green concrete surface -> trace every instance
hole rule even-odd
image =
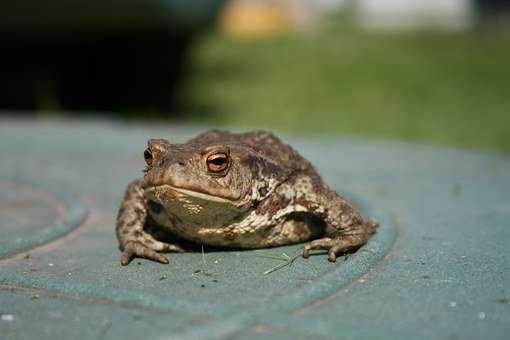
[[[11,181],[4,181],[0,180],[0,206],[2,227],[0,231],[0,258],[8,256],[34,247],[59,237],[77,227],[83,222],[87,214],[86,208],[77,201],[74,195],[62,192],[58,196],[45,189],[32,185]]]
[[[175,142],[183,141],[206,128],[198,126],[129,125],[106,121],[19,121],[2,119],[0,126],[0,339],[140,339],[248,338],[253,339],[325,338],[330,339],[431,339],[507,339],[510,335],[510,158],[503,154],[493,154],[387,141],[367,141],[351,138],[285,138],[316,165],[328,183],[354,201],[365,214],[376,218],[382,223],[379,231],[364,247],[331,265],[322,254],[306,260],[299,257],[293,264],[266,275],[263,273],[283,262],[259,255],[295,255],[303,245],[297,245],[254,251],[204,249],[182,254],[169,254],[170,264],[164,265],[137,259],[127,267],[119,266],[120,253],[114,233],[115,215],[126,184],[141,173],[143,166],[142,152],[149,137],[166,137]]]

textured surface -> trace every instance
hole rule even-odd
[[[13,181],[4,181],[0,180],[0,258],[28,249],[47,242],[60,236],[79,226],[84,221],[87,212],[84,206],[80,205],[74,196],[66,193],[55,194],[36,185]]]
[[[287,139],[314,164],[332,186],[355,201],[363,212],[381,220],[380,230],[363,249],[333,265],[321,255],[305,260],[299,257],[294,264],[267,275],[262,274],[283,261],[262,257],[255,251],[210,251],[170,255],[170,265],[162,265],[138,259],[128,267],[119,267],[119,252],[113,230],[115,213],[127,182],[140,174],[143,162],[141,153],[148,137],[167,137],[174,141],[182,141],[204,129],[189,127],[124,126],[105,122],[66,123],[1,121],[0,126],[1,186],[0,263],[0,334],[11,339],[70,337],[84,339],[112,339],[181,337],[290,338],[311,336],[329,338],[482,338],[507,338],[510,333],[510,250],[510,159],[506,156],[387,142],[370,142],[348,139]],[[295,254],[302,245],[263,250],[264,255]],[[36,235],[45,229],[52,230],[50,236]],[[79,225],[86,209],[89,213],[86,221]],[[19,239],[30,241],[18,246]]]

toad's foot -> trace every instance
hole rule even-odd
[[[335,262],[338,255],[352,249],[360,246],[366,242],[366,238],[365,238],[360,235],[349,235],[345,236],[336,238],[324,238],[315,240],[311,242],[304,247],[303,254],[303,258],[308,258],[311,250],[328,250],[328,261]]]
[[[184,249],[180,246],[176,244],[171,244],[158,241],[154,239],[147,239],[145,240],[135,240],[126,242],[123,248],[123,252],[121,258],[121,264],[124,266],[129,264],[134,257],[139,257],[144,258],[155,261],[165,264],[169,263],[168,259],[164,256],[157,252],[184,252]]]

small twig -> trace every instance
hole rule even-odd
[[[207,268],[207,265],[205,257],[204,249],[204,245],[202,243],[201,247],[202,253],[202,261],[204,266],[204,270],[206,266]]]
[[[298,257],[300,257],[299,251],[302,249],[298,249],[298,252],[297,250],[294,256],[292,256],[292,257],[285,253],[283,253],[279,256],[268,254],[260,253],[256,253],[255,256],[260,257],[284,261],[284,263],[282,263],[264,272],[263,275],[266,275],[276,271],[286,266],[287,266],[291,267],[292,265]]]
[[[287,260],[286,258],[282,258],[282,256],[278,256],[274,255],[259,253],[256,252],[254,256],[259,257],[272,259],[284,261],[288,261]]]
[[[207,276],[212,276],[216,274],[207,272],[207,268],[208,266],[206,260],[204,248],[204,246],[202,243],[201,248],[202,267],[201,269],[195,269],[192,274],[192,275],[201,274]]]
[[[281,264],[276,266],[270,269],[265,271],[264,273],[263,271],[263,275],[267,275],[276,271],[288,265],[288,263],[283,263]]]
[[[302,247],[300,248],[299,248],[295,251],[293,256],[291,260],[289,257],[290,262],[289,267],[291,267],[296,259],[302,256],[302,255],[304,248]]]
[[[291,267],[294,262],[300,255],[298,254],[291,257],[284,253],[281,255],[284,257],[286,257],[286,262],[276,266],[264,272],[263,274],[266,275],[276,271],[286,266],[287,266]]]

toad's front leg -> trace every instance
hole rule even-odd
[[[140,178],[129,184],[125,195],[119,210],[116,223],[116,234],[122,250],[121,265],[127,265],[135,257],[141,257],[167,264],[169,259],[157,252],[182,252],[184,251],[179,245],[162,242],[156,239],[150,234],[145,231],[144,227],[147,222],[148,213],[147,202],[144,196]]]
[[[330,237],[323,238],[312,241],[304,247],[303,253],[303,257],[308,258],[311,250],[328,250],[328,261],[335,262],[338,255],[359,247],[366,243],[371,234],[374,232],[378,222],[369,221],[364,224],[361,224],[355,227],[349,234],[345,233],[336,233]]]
[[[322,186],[314,191],[311,190],[301,197],[300,201],[310,212],[319,217],[324,221],[326,226],[324,235],[325,237],[314,240],[305,246],[303,253],[303,257],[308,258],[311,250],[328,250],[328,261],[335,262],[338,255],[345,252],[359,247],[366,243],[369,238],[376,230],[378,223],[372,220],[366,220],[361,215],[349,202],[326,186]]]

